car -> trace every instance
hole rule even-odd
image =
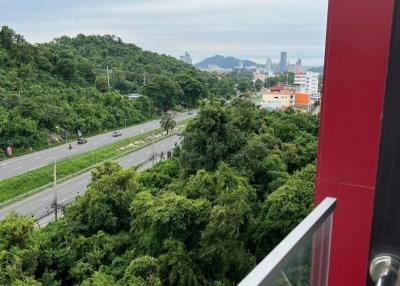
[[[83,138],[78,138],[77,143],[80,144],[86,144],[87,143],[87,139]]]
[[[118,137],[122,135],[122,132],[120,131],[114,131],[112,134],[113,137]]]
[[[194,113],[191,111],[189,111],[188,114],[191,115]]]

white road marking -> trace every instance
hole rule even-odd
[[[42,158],[41,156],[38,156],[33,159],[36,160]]]
[[[10,205],[4,208],[0,209],[0,214],[10,209],[16,208],[18,206],[37,197],[44,195],[49,194],[53,192],[53,189],[51,188],[46,190],[45,190],[34,195],[27,197],[27,198]],[[76,180],[78,180],[84,176],[88,174],[86,173],[83,174],[73,179],[71,179],[71,181]],[[64,184],[70,183],[70,181],[66,181],[59,185],[60,186]],[[53,198],[52,196],[51,198]]]
[[[20,205],[31,200],[36,197],[43,196],[47,196],[47,199],[42,198],[42,201],[52,199],[53,197],[52,192],[54,191],[51,189],[49,189],[29,197],[25,199],[10,205],[0,210],[0,215],[6,214],[8,210],[15,208]],[[87,182],[90,176],[88,172],[83,174],[68,181],[64,182],[58,186],[74,184],[71,182],[78,181],[82,180],[86,175],[85,181],[81,181],[78,185],[81,185]],[[171,138],[164,141],[158,142],[155,146],[158,153],[158,148],[168,148],[171,142],[177,139]],[[47,222],[52,220],[51,214],[50,217],[45,218],[38,222],[41,226],[43,221],[46,225]],[[146,157],[146,155],[132,153],[134,158],[138,155],[140,156],[140,158],[135,158],[142,162],[142,157]],[[141,150],[143,151],[147,151],[151,154],[151,146],[146,146],[148,147]],[[146,166],[142,166],[141,170],[147,168],[145,167],[151,166],[151,161],[150,164],[146,164]],[[74,200],[74,197],[70,197],[66,200]],[[81,190],[81,194],[85,194],[85,190]],[[79,194],[79,191],[76,193]],[[171,146],[173,149],[172,145]],[[146,153],[148,152],[143,152]]]
[[[86,183],[86,181],[83,181],[77,184],[78,186]]]
[[[62,204],[63,202],[73,199],[73,197],[69,197],[67,198],[66,198],[62,200],[58,201],[58,203]]]
[[[22,166],[20,166],[15,168],[12,170],[17,170],[22,168]]]
[[[1,164],[1,166],[6,166],[7,164],[8,163],[5,163]]]

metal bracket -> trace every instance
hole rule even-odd
[[[370,271],[370,276],[373,282],[375,282],[377,286],[400,286],[400,258],[389,254],[379,254],[370,262],[369,273]]]

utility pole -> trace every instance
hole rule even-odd
[[[153,157],[152,155],[153,161],[153,168],[155,164],[155,149],[154,140],[154,136],[155,134],[153,129],[152,143],[152,147]]]
[[[53,180],[54,196],[53,206],[55,218],[55,221],[57,221],[58,215],[58,197],[56,183],[57,183],[56,174],[57,176],[56,169],[57,160],[56,162],[56,155],[54,158],[53,176]]]
[[[93,144],[91,141],[91,151],[92,165],[94,165],[94,161],[93,150]]]
[[[106,70],[107,76],[107,80],[108,90],[109,92],[111,88],[110,85],[110,71],[108,65],[107,66]]]

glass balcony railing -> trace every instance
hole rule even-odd
[[[332,218],[333,212],[336,206],[336,199],[332,198],[326,198],[267,256],[239,283],[239,286],[253,286],[257,285],[280,286],[304,286],[308,285],[317,286],[327,286],[329,262]]]

